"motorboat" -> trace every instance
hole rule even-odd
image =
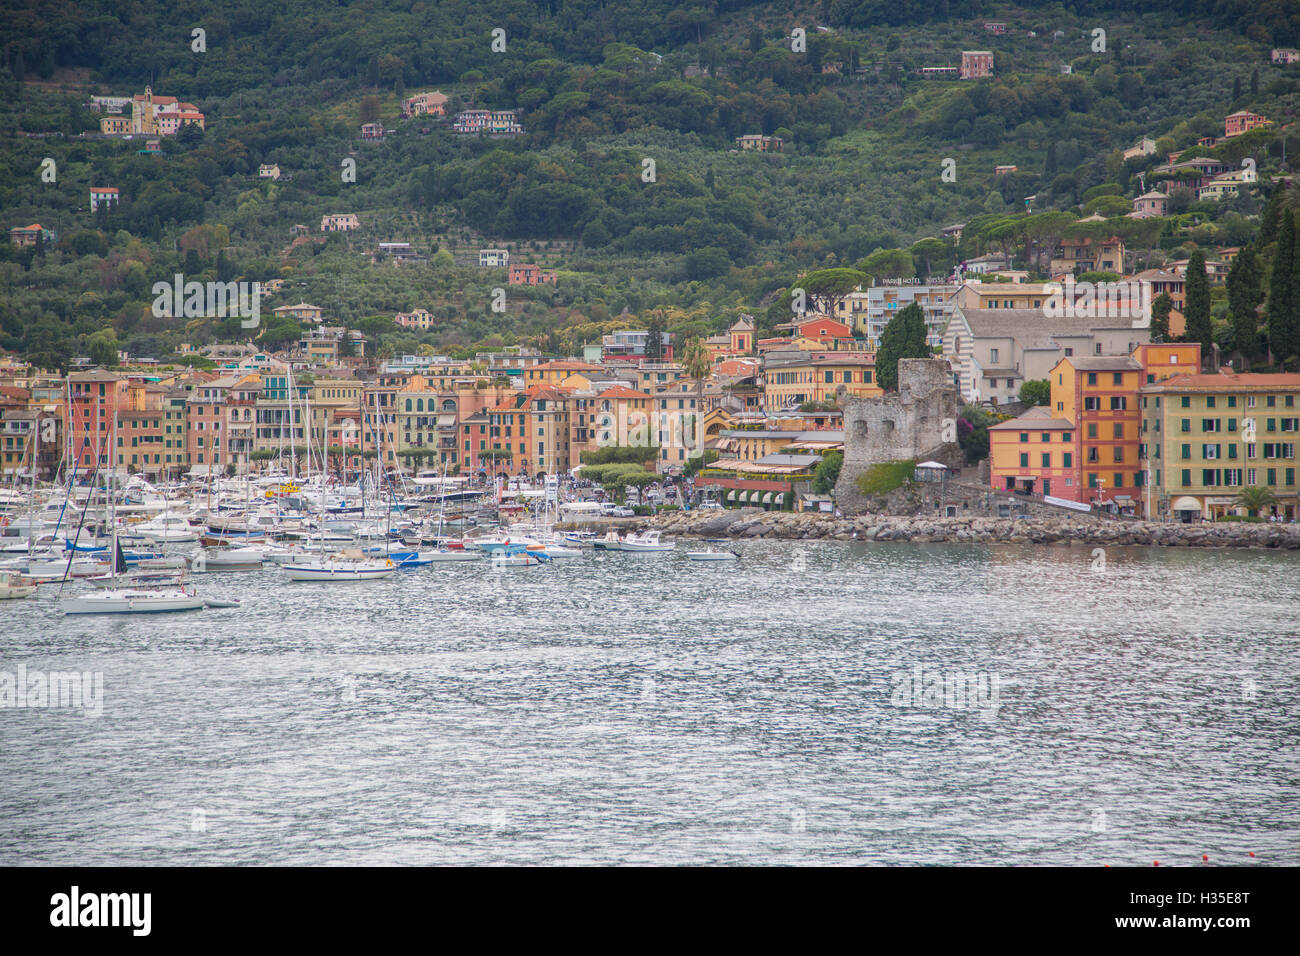
[[[191,560],[191,569],[196,572],[213,572],[224,571],[257,570],[261,568],[269,549],[257,546],[246,546],[206,551],[202,551]]]
[[[659,530],[650,530],[640,533],[629,533],[622,541],[621,550],[632,552],[666,552],[675,550],[675,545],[672,541],[665,542],[661,541]]]
[[[536,545],[525,545],[526,550],[531,553],[544,555],[552,559],[565,559],[582,557],[584,553],[582,549],[568,546],[555,542],[547,542]]]
[[[475,549],[468,549],[464,548],[458,549],[447,548],[422,552],[432,563],[449,563],[454,562],[477,561],[484,557],[485,552]]]
[[[37,583],[35,579],[27,577],[12,571],[0,571],[0,600],[18,599],[25,598],[36,592],[37,588]]]
[[[688,551],[686,554],[687,558],[694,561],[728,561],[737,560],[739,556],[737,553],[729,551],[721,551],[710,548],[703,551]]]
[[[194,542],[198,540],[200,530],[191,526],[187,518],[179,515],[163,513],[149,520],[135,525],[132,529],[135,534],[142,535],[156,543],[173,543]]]
[[[546,554],[528,550],[523,545],[512,545],[503,549],[495,551],[490,554],[490,563],[493,569],[509,567],[528,567],[537,566],[552,560]]]
[[[616,531],[610,530],[603,537],[592,539],[592,545],[593,549],[599,551],[620,551],[624,550],[623,543],[623,538],[619,536]]]

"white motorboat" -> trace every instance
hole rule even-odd
[[[204,599],[197,596],[193,590],[182,587],[160,588],[111,588],[92,593],[66,598],[60,603],[65,614],[154,613],[203,609],[205,605]]]
[[[675,543],[661,541],[659,530],[650,530],[645,532],[628,534],[622,541],[621,550],[632,552],[666,552],[675,550]]]
[[[194,528],[185,517],[173,514],[160,514],[150,520],[137,524],[131,529],[135,534],[143,535],[156,543],[177,543],[197,541],[201,529]]]
[[[37,582],[32,578],[21,575],[11,571],[2,571],[0,575],[0,600],[19,599],[28,597],[37,590]]]
[[[38,581],[61,580],[65,577],[78,578],[102,574],[110,567],[105,561],[75,556],[70,563],[64,558],[30,562],[25,573]]]
[[[445,563],[471,561],[477,561],[483,558],[485,553],[477,549],[464,549],[460,550],[446,549],[438,549],[421,553],[433,563]]]
[[[584,551],[577,547],[570,547],[552,542],[532,546],[526,546],[526,550],[531,553],[544,555],[552,559],[565,559],[583,557]]]
[[[734,552],[728,551],[719,551],[712,549],[708,549],[703,551],[688,551],[686,554],[687,558],[694,561],[728,561],[737,560],[739,555]]]
[[[551,558],[543,552],[529,550],[522,545],[512,545],[501,550],[493,551],[490,555],[490,563],[493,569],[509,567],[531,567],[550,562]]]
[[[202,551],[191,561],[191,569],[196,572],[236,571],[241,570],[256,570],[260,569],[270,549],[258,546],[248,546],[208,551]]]
[[[624,551],[623,540],[616,531],[610,530],[603,537],[597,538],[592,541],[592,546],[594,550],[601,551]]]

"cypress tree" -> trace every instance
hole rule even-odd
[[[903,358],[929,358],[932,354],[927,342],[927,329],[923,313],[919,305],[912,303],[897,312],[890,320],[881,334],[876,354],[876,370],[877,384],[886,391],[896,390],[898,385],[898,361]]]
[[[1152,340],[1169,341],[1169,319],[1173,304],[1173,300],[1167,292],[1162,292],[1153,300],[1151,308],[1151,332]]]
[[[1288,210],[1283,214],[1273,258],[1267,309],[1268,339],[1269,347],[1274,363],[1281,363],[1292,354],[1290,350],[1295,336],[1294,328],[1296,317],[1294,279],[1294,269],[1296,238],[1296,224],[1292,212]]]
[[[1226,282],[1230,317],[1233,329],[1232,346],[1248,358],[1254,355],[1258,341],[1258,306],[1264,297],[1257,258],[1252,243],[1243,247],[1232,265]]]
[[[1199,248],[1192,253],[1185,277],[1186,324],[1184,340],[1190,342],[1200,342],[1203,360],[1209,356],[1212,342],[1212,331],[1210,315],[1210,292],[1208,279],[1206,274],[1204,253]]]
[[[1262,252],[1276,241],[1282,215],[1285,187],[1279,186],[1273,190],[1269,196],[1262,214],[1260,230],[1256,243]]]

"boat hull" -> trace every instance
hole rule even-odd
[[[204,600],[188,592],[179,590],[171,591],[123,591],[110,590],[97,593],[68,598],[61,603],[64,614],[83,614],[160,613],[202,609],[205,605]]]

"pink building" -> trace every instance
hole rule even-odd
[[[508,285],[536,285],[548,282],[554,284],[558,280],[555,272],[541,270],[538,265],[527,263],[512,263],[509,267]]]
[[[975,79],[993,76],[993,53],[989,51],[963,51],[960,72],[961,79]]]
[[[1269,124],[1269,120],[1263,116],[1247,111],[1239,111],[1225,117],[1225,137],[1232,137]]]

